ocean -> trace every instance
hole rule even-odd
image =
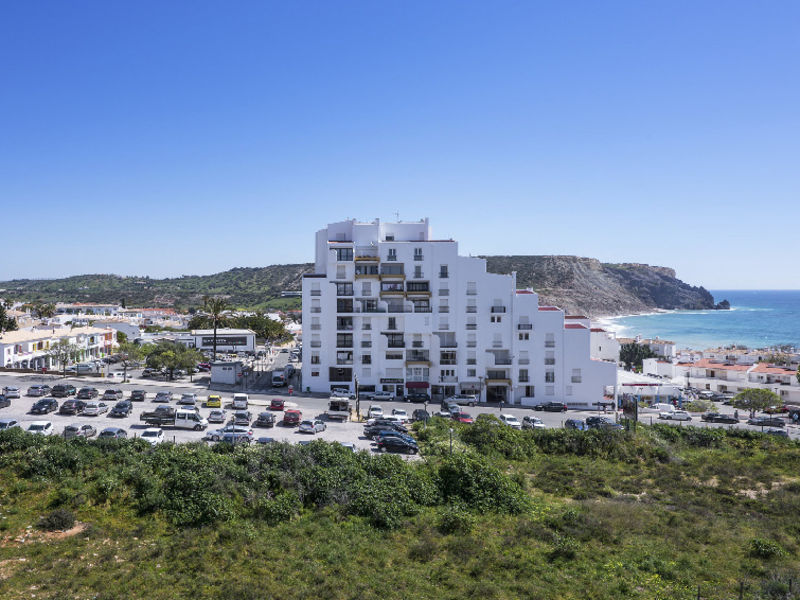
[[[800,290],[709,290],[717,302],[727,299],[731,304],[731,310],[669,311],[639,315],[607,318],[598,320],[605,328],[616,332],[618,337],[634,337],[638,334],[646,338],[658,337],[675,342],[679,348],[702,349],[733,344],[742,345],[752,348],[770,347],[785,344],[800,347]]]

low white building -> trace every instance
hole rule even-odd
[[[62,328],[51,328],[47,327],[5,332],[0,337],[0,356],[2,366],[9,368],[38,369],[48,369],[59,368],[48,354],[53,346],[64,340],[79,347],[81,354],[77,362],[104,357],[112,353],[117,344],[114,330],[107,328],[90,327]]]
[[[619,355],[621,346],[614,333],[600,327],[593,327],[590,329],[591,349],[591,358],[599,360],[609,361],[617,364],[619,360]]]
[[[232,361],[228,362],[215,362],[211,363],[210,384],[234,385],[238,384],[242,381],[243,375],[243,363],[239,361]]]
[[[256,334],[252,330],[246,329],[241,329],[217,328],[216,345],[218,352],[255,352],[256,348]],[[194,347],[200,350],[213,350],[214,346],[214,329],[208,329],[206,330],[192,330],[188,336],[184,334],[179,341],[187,340],[190,347]]]

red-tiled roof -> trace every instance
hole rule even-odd
[[[719,362],[714,362],[710,359],[702,358],[691,365],[698,368],[739,371],[746,371],[750,369],[752,365],[730,365]]]
[[[537,309],[540,311],[556,311],[561,310],[557,307],[553,306],[541,306]]]
[[[565,319],[587,319],[587,317],[582,315],[567,315],[566,314]]]
[[[601,328],[591,328],[591,332],[607,332],[605,329]]]
[[[752,372],[756,373],[777,374],[775,375],[794,376],[797,372],[797,370],[789,368],[777,367],[772,367],[765,363],[758,363],[755,367]]]
[[[521,289],[517,289],[519,290],[516,290],[516,294],[534,294],[534,292],[530,290]]]
[[[565,329],[586,329],[588,328],[583,325],[578,323],[569,323],[565,324]]]

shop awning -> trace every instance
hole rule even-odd
[[[406,382],[406,387],[409,388],[427,388],[429,387],[429,383],[427,382]]]

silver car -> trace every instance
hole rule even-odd
[[[216,409],[211,411],[207,419],[209,423],[224,423],[226,419],[226,410]]]
[[[315,434],[325,430],[326,429],[326,425],[323,421],[319,420],[307,420],[301,422],[299,426],[298,433],[311,433]]]
[[[107,403],[101,402],[92,401],[87,403],[82,412],[83,415],[88,416],[98,416],[107,413],[109,409]]]
[[[20,391],[18,387],[14,386],[7,386],[3,388],[3,394],[6,398],[10,399],[15,398],[20,398]]]

